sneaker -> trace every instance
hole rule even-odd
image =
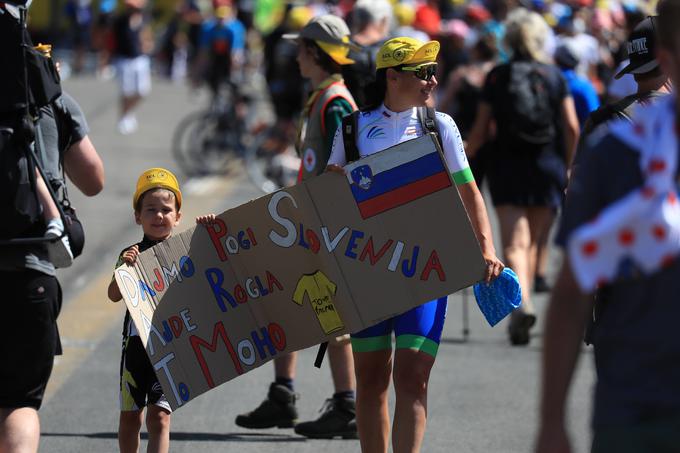
[[[344,439],[358,439],[357,429],[355,417],[356,413],[355,404],[355,400],[347,398],[341,399],[331,398],[326,400],[320,411],[321,413],[320,417],[313,421],[299,423],[295,428],[295,432],[308,438],[327,439],[331,439],[335,437],[340,437]]]
[[[138,128],[138,123],[136,117],[129,114],[122,117],[119,121],[117,127],[120,134],[124,135],[128,135],[134,133]]]
[[[290,428],[296,425],[298,417],[297,409],[294,404],[298,397],[295,393],[285,386],[279,384],[271,383],[267,397],[254,411],[244,414],[238,415],[235,420],[236,425],[244,428],[253,429],[262,429],[275,427],[282,428]]]
[[[547,282],[544,276],[536,275],[534,281],[534,291],[537,293],[545,293],[550,292],[551,288],[549,284]]]
[[[47,242],[47,251],[50,262],[57,268],[62,268],[69,267],[73,261],[73,256],[70,245],[69,240],[67,235],[63,235],[60,239],[53,241]],[[51,238],[59,238],[64,233],[64,227],[61,219],[53,219],[49,221],[45,236]]]
[[[515,346],[523,346],[528,345],[530,338],[529,330],[536,323],[536,316],[533,314],[517,313],[512,315],[508,330],[511,344]]]

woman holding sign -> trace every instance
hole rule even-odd
[[[435,41],[424,43],[411,38],[401,37],[387,41],[377,54],[376,87],[369,92],[376,97],[368,110],[343,121],[344,126],[336,131],[328,171],[344,172],[342,166],[351,161],[418,137],[428,132],[437,132],[450,171],[456,184],[478,240],[487,265],[485,278],[488,283],[502,272],[505,265],[497,258],[485,206],[468,164],[459,131],[450,116],[425,108],[433,103],[432,95],[437,83],[435,76],[439,43]],[[363,452],[387,452],[390,427],[387,398],[390,380],[393,373],[396,397],[392,443],[394,452],[419,451],[425,431],[429,374],[435,360],[446,314],[446,297],[427,303],[351,336],[357,381],[357,423]],[[392,330],[396,338],[396,352],[392,358]]]

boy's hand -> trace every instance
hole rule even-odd
[[[196,224],[200,224],[206,226],[214,224],[216,216],[213,214],[207,214],[209,215],[198,216],[196,219]]]
[[[139,254],[139,249],[137,245],[134,245],[128,249],[123,253],[122,258],[125,263],[129,265],[133,265],[136,261],[137,258]]]

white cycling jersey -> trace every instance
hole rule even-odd
[[[415,107],[402,112],[394,112],[386,108],[383,103],[378,109],[359,113],[357,129],[357,147],[362,158],[400,143],[423,136],[424,132]],[[474,181],[465,153],[460,133],[453,119],[445,113],[436,112],[436,119],[445,158],[450,172],[458,185]],[[341,124],[336,131],[333,142],[331,155],[328,163],[343,166],[347,163]]]

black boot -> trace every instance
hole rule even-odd
[[[510,341],[513,346],[525,346],[529,344],[530,339],[530,335],[529,331],[536,321],[536,316],[533,314],[527,314],[519,312],[514,312],[511,317],[508,330]]]
[[[275,427],[282,428],[290,428],[296,425],[298,417],[297,409],[295,406],[297,395],[287,387],[283,385],[271,383],[267,397],[254,411],[244,414],[238,415],[235,420],[236,425],[246,428],[253,429],[262,429]]]
[[[354,398],[331,398],[326,400],[320,412],[322,412],[319,418],[313,421],[299,423],[295,428],[296,433],[309,438],[317,438],[330,439],[336,437],[341,437],[344,439],[358,439],[355,417],[356,413],[355,402]]]

